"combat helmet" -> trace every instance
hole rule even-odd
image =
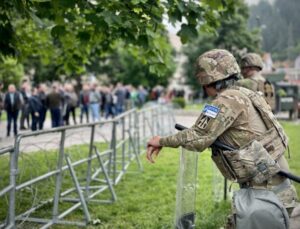
[[[198,80],[201,85],[207,85],[223,79],[225,79],[235,74],[240,74],[240,69],[235,58],[229,51],[222,49],[213,49],[213,50],[206,52],[200,56],[197,60],[196,65],[196,76]]]
[[[255,53],[249,53],[245,55],[244,55],[241,60],[241,68],[246,67],[256,67],[260,69],[261,71],[263,68],[263,62],[261,56]]]

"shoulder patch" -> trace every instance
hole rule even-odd
[[[219,108],[215,106],[206,104],[202,112],[202,114],[208,117],[215,118],[216,118],[219,112],[220,112],[220,108]]]
[[[205,128],[207,127],[209,122],[210,122],[211,118],[203,115],[200,119],[198,124],[199,128],[203,129],[207,129]]]

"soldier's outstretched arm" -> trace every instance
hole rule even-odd
[[[181,131],[173,135],[166,137],[161,137],[159,141],[159,145],[162,146],[171,147],[175,148],[181,146],[189,150],[193,151],[197,151],[201,152],[211,145],[226,129],[228,129],[240,114],[241,110],[237,108],[236,103],[234,104],[224,102],[225,98],[218,98],[213,101],[211,105],[206,105],[203,110],[201,114],[195,123],[191,128]]]

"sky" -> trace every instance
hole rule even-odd
[[[257,4],[260,0],[246,0],[244,1],[250,5],[253,4]],[[267,0],[270,2],[274,2],[274,0]]]
[[[252,4],[256,4],[260,1],[258,0],[244,0],[247,2],[245,3]]]

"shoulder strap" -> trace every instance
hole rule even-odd
[[[265,97],[265,82],[264,82],[260,80],[256,81],[257,83],[257,91],[261,92]]]
[[[273,97],[275,96],[275,92],[274,87],[270,81],[266,80],[264,83],[264,87],[265,97]]]
[[[272,112],[270,107],[262,96],[259,94],[241,87],[239,89],[241,93],[245,94],[251,101],[254,107],[256,108],[264,122],[268,130],[274,127],[275,128],[283,143],[285,147],[286,149],[288,145],[288,140],[286,135],[282,127],[276,119],[276,118]]]

